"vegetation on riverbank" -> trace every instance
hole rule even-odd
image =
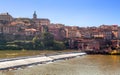
[[[46,33],[42,33],[40,36],[36,36],[31,40],[18,40],[8,41],[4,39],[5,38],[1,36],[0,41],[0,50],[23,50],[21,49],[30,50],[63,50],[67,48],[66,43],[63,41],[58,41],[54,40],[54,36],[51,34],[47,32]]]
[[[57,41],[55,40],[53,35],[47,32],[45,32],[38,36],[36,36],[31,40],[18,40],[8,41],[3,38],[5,37],[1,35],[0,38],[0,58],[9,58],[20,57],[27,56],[40,55],[51,54],[55,54],[67,52],[74,52],[78,50],[69,50],[68,47],[68,42],[64,41]]]

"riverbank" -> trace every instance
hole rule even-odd
[[[7,59],[11,58],[22,57],[28,56],[41,55],[46,55],[47,54],[48,55],[57,54],[69,52],[81,52],[78,50],[0,50],[0,59],[4,59],[9,58]]]
[[[49,55],[37,56],[25,57],[19,58],[21,57],[17,58],[7,59],[0,60],[0,70],[8,70],[13,69],[11,70],[17,69],[22,67],[26,67],[32,65],[40,64],[52,62],[60,60],[64,60],[72,58],[83,55],[87,54],[82,52],[77,53],[79,52],[70,52],[72,53],[68,52],[70,53],[59,54]]]
[[[84,51],[88,54],[93,55],[97,54],[106,55],[120,55],[120,50],[118,50],[106,51],[102,50],[96,51],[92,50],[94,51],[87,50],[89,51]]]

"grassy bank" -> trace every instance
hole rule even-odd
[[[7,58],[12,58],[19,57],[28,56],[39,55],[52,54],[62,53],[67,52],[80,52],[76,50],[64,50],[60,51],[52,50],[1,50],[0,53],[0,59]]]

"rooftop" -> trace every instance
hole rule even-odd
[[[8,11],[7,13],[0,13],[0,15],[9,15]]]

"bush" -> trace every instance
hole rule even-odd
[[[33,43],[32,42],[29,42],[25,43],[22,45],[20,46],[24,49],[29,50],[35,49],[33,47]]]
[[[21,50],[22,48],[18,46],[6,46],[7,50]]]
[[[14,42],[10,42],[9,41],[8,46],[11,45],[15,45],[20,48],[23,49],[32,50],[33,48],[33,43],[30,41],[12,41]]]
[[[65,49],[65,46],[63,42],[54,41],[53,50],[61,50]]]
[[[0,50],[6,50],[6,46],[4,45],[0,45]]]
[[[0,45],[5,45],[6,44],[6,40],[1,40],[0,38]]]
[[[4,45],[0,45],[0,50],[21,50],[22,48],[18,46],[12,45],[7,45],[9,46]]]

